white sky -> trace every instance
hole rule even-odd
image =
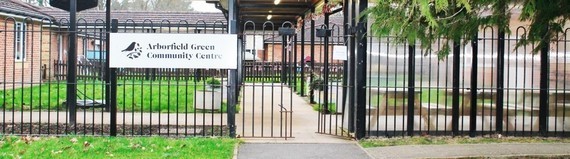
[[[196,11],[203,12],[220,12],[220,10],[216,9],[214,4],[208,3],[207,3],[204,1],[192,1],[192,5],[191,3],[192,8]]]

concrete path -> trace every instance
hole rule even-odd
[[[300,96],[293,92],[287,86],[276,83],[272,84],[248,84],[242,87],[241,111],[240,114],[236,114],[237,133],[248,143],[353,143],[354,141],[328,135],[324,135],[316,133],[318,128],[318,112],[313,110],[312,106]],[[279,104],[283,106],[288,110],[292,110],[292,113],[282,113]],[[287,120],[284,119],[287,114]],[[289,138],[285,139],[286,135]]]
[[[123,113],[122,111],[117,111],[117,124],[138,125],[142,124],[149,125],[165,124],[178,125],[227,125],[227,115],[224,113],[179,113],[180,114],[172,113],[150,113],[128,112]],[[46,111],[39,112],[35,111],[10,111],[2,112],[0,111],[0,122],[11,123],[13,122],[18,123],[22,122],[27,123],[66,123],[68,118],[68,113],[63,110],[59,112],[53,111],[50,112]],[[86,110],[80,109],[77,113],[77,122],[79,123],[92,124],[90,123],[99,124],[110,124],[110,116],[109,112],[103,112],[99,109],[94,111],[91,109]]]
[[[251,143],[247,143],[240,146],[237,157],[239,159],[366,159],[372,158],[355,143],[349,144],[280,144],[267,144]]]
[[[570,158],[570,143],[560,144],[562,143],[550,143],[546,144],[538,143],[536,144],[475,144],[453,145],[418,145],[396,146],[372,148],[366,148],[365,150],[375,158],[451,158],[478,157],[490,157],[494,158],[505,157],[530,156],[563,156],[560,158]]]
[[[364,159],[371,158],[355,141],[345,138],[326,135],[316,133],[318,128],[318,112],[314,110],[310,104],[284,85],[278,84],[250,84],[243,87],[242,98],[242,113],[238,114],[237,119],[238,134],[241,134],[245,143],[239,146],[237,157],[239,159],[286,159],[290,158],[297,159],[335,159],[360,158]],[[287,119],[288,123],[286,129],[284,123],[281,123],[281,119],[285,119],[281,113],[278,104],[282,105],[288,110],[292,110]],[[273,135],[281,138],[271,138]],[[281,133],[291,134],[292,138],[290,136]]]

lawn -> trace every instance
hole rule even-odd
[[[59,138],[53,137],[17,137],[7,136],[0,138],[0,158],[102,158],[197,158],[213,158],[228,159],[232,158],[235,145],[238,144],[238,140],[226,138],[182,138],[176,139],[172,138],[150,137],[127,138],[123,137],[63,137]]]
[[[570,143],[570,138],[553,138],[531,137],[473,137],[475,138],[467,137],[396,137],[392,138],[367,139],[359,141],[360,145],[366,148],[373,147],[397,146],[402,145],[432,145],[455,144],[477,144],[500,143]]]
[[[337,111],[337,107],[336,103],[328,103],[328,108],[329,112],[336,113]],[[324,104],[322,103],[320,104],[313,104],[312,107],[313,105],[313,110],[317,111],[322,110],[324,110]]]
[[[161,112],[195,112],[194,105],[194,94],[199,91],[203,91],[205,87],[203,83],[195,83],[191,81],[119,81],[117,88],[117,106],[119,111],[125,110],[126,111]],[[40,86],[36,86],[23,88],[0,91],[0,101],[7,110],[49,110],[53,111],[58,109],[62,110],[66,108],[61,104],[66,101],[66,85],[63,81],[62,83],[44,83]],[[104,99],[104,84],[98,81],[79,81],[77,86],[79,99]],[[221,105],[226,107],[226,104]],[[227,110],[223,107],[222,110]]]

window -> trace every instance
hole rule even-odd
[[[63,37],[60,33],[58,36],[58,59],[60,62],[63,61],[64,52],[63,47]]]
[[[82,41],[83,51],[83,55],[87,55],[88,49],[88,42],[87,38],[83,38]]]
[[[26,33],[26,27],[25,23],[17,22],[16,21],[14,32],[14,59],[17,61],[25,61],[26,57],[26,36],[25,31]]]

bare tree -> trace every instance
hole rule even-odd
[[[193,10],[191,6],[191,0],[153,0],[155,1],[153,10],[158,11],[191,11]]]
[[[111,10],[127,10],[150,11],[193,11],[193,8],[191,6],[193,0],[111,0]],[[21,1],[32,4],[40,6],[49,6],[49,0],[21,0]],[[105,10],[106,6],[106,0],[98,0],[98,4],[97,9],[100,10]]]

